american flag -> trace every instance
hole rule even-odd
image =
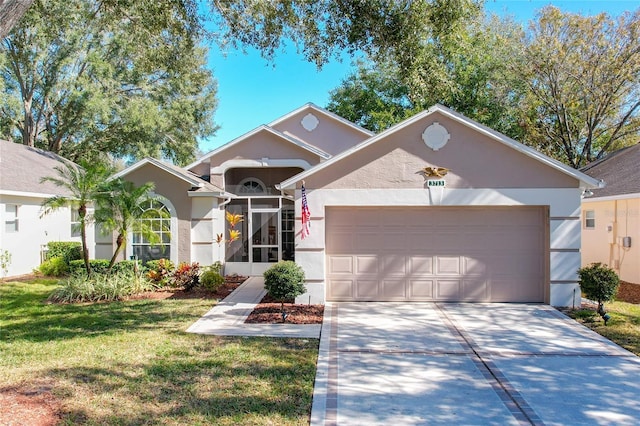
[[[303,239],[310,235],[310,220],[311,216],[308,205],[307,201],[306,192],[304,185],[303,184],[301,188],[302,196],[302,212],[301,219],[302,223],[301,238]]]

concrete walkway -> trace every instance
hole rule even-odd
[[[324,327],[321,339],[310,426],[331,425],[599,425],[640,425],[640,358],[625,350],[546,305],[508,304],[362,303],[330,303],[326,305]]]
[[[310,325],[284,324],[244,324],[245,320],[266,293],[263,277],[256,277],[249,278],[240,286],[222,301],[215,306],[196,322],[189,327],[186,331],[190,333],[226,336],[251,336],[305,338],[320,338],[321,324]]]

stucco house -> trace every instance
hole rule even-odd
[[[55,195],[69,195],[61,188],[50,182],[40,182],[44,176],[58,176],[53,167],[60,166],[65,160],[50,152],[16,143],[0,140],[0,222],[2,226],[0,233],[0,252],[4,250],[11,254],[11,262],[6,276],[16,276],[30,273],[40,265],[43,248],[50,241],[80,241],[79,232],[73,230],[74,224],[78,222],[75,212],[68,208],[63,208],[44,216],[41,205],[44,200]],[[93,233],[89,231],[88,242],[91,257],[93,255]]]
[[[606,264],[615,270],[623,281],[640,285],[640,143],[611,153],[602,159],[586,166],[582,170],[585,174],[606,181],[606,187],[594,189],[582,199],[582,266],[595,262]]]
[[[156,204],[169,212],[171,218],[160,218],[171,230],[161,247],[150,246],[137,236],[131,236],[127,254],[142,258],[167,257],[175,261],[224,262],[226,273],[257,275],[279,259],[293,259],[305,269],[308,293],[298,298],[297,302],[354,301],[435,301],[536,302],[568,307],[580,299],[576,270],[580,267],[581,195],[584,190],[597,187],[599,182],[439,104],[377,135],[310,103],[268,124],[263,125],[209,153],[183,169],[147,158],[117,174],[136,183],[155,182]],[[238,242],[217,244],[216,234],[230,235],[226,212],[243,215]],[[309,236],[301,238],[302,188],[304,184],[311,221]],[[99,240],[96,254],[112,253],[112,242],[110,238]]]

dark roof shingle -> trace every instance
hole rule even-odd
[[[593,178],[605,180],[606,185],[604,188],[592,189],[594,195],[591,198],[640,193],[640,143],[620,149],[609,154],[604,158],[589,164],[580,170]]]

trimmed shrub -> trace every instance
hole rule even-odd
[[[199,285],[199,264],[195,262],[191,264],[185,262],[181,262],[178,266],[173,272],[171,282],[173,287],[183,287],[185,291],[189,291]]]
[[[136,273],[136,267],[138,268],[138,272],[142,270],[141,261],[136,265],[136,261],[132,260],[123,260],[114,264],[112,269],[112,273],[116,273],[123,272],[129,273],[133,275]]]
[[[49,297],[49,301],[63,303],[106,301],[111,301],[120,300],[128,296],[146,291],[152,290],[153,286],[148,280],[142,279],[130,273],[123,272],[112,274],[93,274],[90,278],[83,275],[75,275],[63,281],[61,286],[56,289]]]
[[[272,266],[264,273],[265,283],[265,288],[270,296],[277,300],[282,302],[285,300],[292,299],[304,293],[307,290],[304,284],[305,278],[305,274],[301,267],[292,261],[281,261]]]
[[[105,259],[93,259],[89,261],[93,273],[99,274],[103,274],[107,272],[110,261]],[[82,274],[85,273],[85,265],[83,260],[74,260],[69,263],[69,270],[72,275]]]
[[[65,275],[69,272],[69,266],[62,257],[52,257],[41,264],[39,268],[40,272],[46,276],[50,276],[57,277]]]
[[[62,258],[68,266],[72,260],[83,260],[82,251],[82,246],[80,242],[70,242],[52,241],[47,243],[48,250],[47,253],[47,260],[53,258],[57,257]]]
[[[200,276],[200,282],[204,288],[208,290],[213,292],[217,291],[224,282],[224,277],[219,273],[219,269],[217,269],[215,264],[208,267]]]
[[[587,298],[594,300],[601,304],[606,301],[612,300],[615,296],[617,292],[619,284],[619,278],[615,271],[607,266],[600,263],[593,263],[578,270],[580,280],[579,284],[582,291]]]

